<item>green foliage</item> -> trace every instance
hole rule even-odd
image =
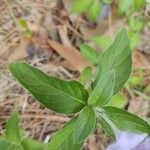
[[[119,93],[117,93],[117,94],[113,96],[109,102],[108,101],[107,106],[112,106],[120,108],[123,108],[127,103],[127,99],[124,97]]]
[[[132,86],[138,86],[142,84],[143,82],[143,77],[141,76],[134,76],[130,77],[130,78],[128,82],[129,85]]]
[[[114,42],[102,55],[100,59],[99,66],[99,70],[97,78],[94,83],[94,87],[97,85],[98,81],[102,78],[104,74],[106,74],[111,71],[114,71],[115,73],[115,82],[114,87],[113,94],[116,94],[122,87],[126,82],[128,79],[131,72],[131,51],[129,42],[126,30],[124,29],[118,33],[118,34]]]
[[[28,27],[26,20],[22,18],[20,18],[18,22],[23,28],[27,29]]]
[[[143,29],[144,25],[144,20],[140,20],[142,19],[136,17],[132,15],[129,17],[129,24],[130,30],[132,30],[134,32],[139,32]]]
[[[87,138],[94,130],[96,126],[96,119],[95,112],[88,106],[84,108],[81,112],[77,119],[76,124],[75,122],[74,135],[74,141],[75,143],[79,143]]]
[[[0,146],[1,150],[21,150],[20,147],[20,146],[14,144],[6,140],[0,140]]]
[[[19,122],[18,114],[16,113],[14,113],[9,119],[6,125],[6,127],[5,138],[9,141],[14,143],[18,145],[20,144],[21,140],[19,128],[18,126]]]
[[[104,106],[107,102],[108,104],[108,102],[113,95],[115,80],[115,74],[114,70],[110,70],[112,71],[109,71],[101,77],[98,81],[96,86],[90,95],[89,99],[88,100],[88,104],[96,107],[97,106]]]
[[[0,149],[3,150],[34,150],[32,149],[39,150],[45,150],[46,146],[45,144],[41,143],[39,143],[39,142],[29,138],[22,136],[21,129],[20,131],[19,124],[19,120],[18,113],[13,113],[15,114],[12,114],[10,118],[8,120],[6,126],[6,131],[4,135],[0,137]]]
[[[25,19],[21,18],[18,20],[18,24],[23,28],[24,28],[25,32],[24,33],[26,37],[30,38],[32,35],[32,31],[30,30],[28,25]]]
[[[86,89],[84,89],[83,85],[76,81],[67,81],[59,79],[55,77],[51,77],[36,69],[36,68],[29,65],[25,63],[18,63],[18,62],[10,65],[10,69],[12,73],[21,84],[28,89],[37,100],[45,106],[59,113],[65,113],[63,114],[74,113],[80,111],[86,104],[86,102],[88,98],[88,93]]]
[[[74,13],[78,13],[77,12],[79,13],[87,11],[91,5],[93,1],[94,0],[85,0],[87,1],[83,0],[74,0],[74,3],[71,11]]]
[[[103,0],[104,3],[108,4],[112,3],[113,0]]]
[[[53,149],[51,150],[70,150],[70,146],[72,150],[80,150],[83,144],[83,142],[78,143],[74,143],[73,138],[73,136],[75,125],[77,118],[74,118],[69,122],[61,129],[56,133],[49,144],[48,143],[47,150]]]
[[[128,19],[129,29],[129,33],[128,31],[130,40],[131,47],[132,49],[137,47],[140,42],[141,36],[140,32],[141,32],[144,27],[144,26],[146,22],[143,17],[143,19],[142,19],[131,14],[132,15],[128,15],[127,17]]]
[[[94,0],[92,4],[87,11],[88,17],[90,20],[96,20],[98,15],[99,15],[101,11],[101,6],[102,8],[101,4],[102,5],[100,1],[101,0]]]
[[[124,13],[133,13],[134,11],[138,11],[144,7],[146,3],[146,1],[144,0],[119,0],[119,10],[121,14]]]
[[[125,110],[114,107],[108,106],[104,107],[103,108],[102,114],[103,112],[111,121],[116,127],[122,131],[128,131],[126,130],[139,133],[146,133],[150,134],[150,127],[148,123],[140,118],[130,113]]]
[[[134,9],[138,11],[142,8],[145,7],[146,3],[146,0],[134,0]]]
[[[135,0],[120,0],[119,3],[119,11],[121,14],[126,12],[132,9],[133,9],[134,1]]]
[[[85,0],[87,1],[83,0],[74,0],[73,7],[72,5],[72,10],[70,10],[74,13],[78,13],[87,12],[87,15],[90,20],[96,20],[98,15],[99,15],[103,6],[103,3],[110,4],[112,3],[112,0]],[[132,12],[137,12],[139,11],[146,6],[146,0],[119,0],[118,3],[119,3],[118,5],[119,13],[122,14],[126,14],[128,15],[134,13]]]
[[[131,32],[133,31],[129,32],[130,44],[130,45],[132,49],[137,47],[137,46],[139,43],[141,39],[141,36],[139,32]]]
[[[86,69],[85,67],[81,73],[80,78],[80,82],[85,85],[86,85],[87,82],[91,80],[92,76],[92,68],[90,67],[86,67]]]
[[[91,20],[95,21],[100,13],[102,8],[103,2],[108,4],[111,3],[112,0],[102,0],[104,1],[100,0],[74,0],[73,6],[72,7],[71,12],[76,13],[80,13],[85,12],[87,13],[87,17]]]
[[[105,119],[105,117],[101,115],[102,114],[97,112],[98,123],[99,123],[108,136],[110,136],[114,141],[116,139],[114,131],[112,127],[111,128],[111,124],[110,126],[109,124]]]
[[[7,134],[10,135],[9,139],[17,143],[21,142],[20,145],[14,145],[17,146],[25,147],[28,149],[36,149],[36,147],[46,150],[52,149],[53,150],[70,150],[70,146],[72,150],[79,150],[81,149],[85,139],[91,134],[93,133],[97,123],[101,124],[102,127],[112,139],[116,139],[116,134],[121,131],[131,131],[141,133],[146,133],[150,134],[150,126],[147,122],[136,116],[120,108],[125,106],[126,100],[118,93],[128,79],[131,72],[132,65],[131,58],[131,51],[127,34],[127,30],[123,29],[118,34],[115,41],[113,43],[101,56],[93,49],[86,45],[81,45],[81,51],[90,59],[92,63],[96,65],[99,69],[96,80],[89,86],[93,87],[89,91],[80,83],[76,81],[67,81],[59,79],[55,77],[48,76],[36,68],[24,63],[14,63],[10,65],[10,69],[12,73],[15,77],[25,88],[29,90],[34,97],[45,106],[57,112],[66,114],[75,113],[73,119],[63,126],[64,127],[57,132],[47,146],[37,142],[29,139],[25,139],[20,141],[20,137],[18,134],[19,130],[17,128],[12,132],[10,128],[15,126],[17,127],[18,119],[13,118],[14,122],[11,119],[7,122],[14,125],[7,125],[8,129]],[[91,70],[87,67],[85,71],[84,71],[81,79],[82,83],[86,82],[91,76]],[[14,139],[11,137],[15,137]]]
[[[89,46],[85,44],[81,44],[80,47],[81,53],[83,53],[83,54],[93,65],[97,65],[98,64],[100,55],[96,50]]]
[[[140,32],[143,28],[146,23],[144,19],[146,19],[147,18],[143,16],[142,10],[145,8],[146,4],[146,0],[119,0],[118,3],[118,8],[119,14],[125,17],[127,17],[126,18],[128,22],[128,26],[129,36],[131,43],[131,47],[132,49],[137,47],[140,41]],[[92,21],[96,21],[97,18],[100,13],[103,12],[104,3],[109,4],[109,5],[114,2],[111,0],[74,0],[74,3],[72,7],[72,12],[76,13],[80,13],[84,12],[87,14],[87,18],[88,18]],[[99,36],[101,37],[95,37],[94,40],[101,48],[106,49],[110,46],[111,40],[104,36]]]
[[[44,145],[44,144],[34,140],[30,138],[26,138],[22,139],[22,142],[21,143],[24,150],[45,150],[46,149],[46,145]]]
[[[98,37],[93,37],[93,39],[92,40],[98,45],[102,48],[105,49],[107,49],[111,44],[113,42],[112,39],[106,36],[96,36]]]

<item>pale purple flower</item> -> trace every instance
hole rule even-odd
[[[108,146],[107,150],[150,150],[150,136],[149,138],[148,134],[144,133],[146,134],[141,134],[129,132],[121,132],[117,137],[116,142]]]

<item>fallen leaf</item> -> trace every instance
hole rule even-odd
[[[70,48],[66,47],[61,44],[57,42],[52,40],[49,40],[47,41],[50,46],[60,55],[69,62],[72,67],[73,67],[77,70],[81,72],[84,68],[88,66],[92,66],[88,61],[76,48]]]

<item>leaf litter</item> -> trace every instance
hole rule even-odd
[[[13,79],[8,70],[8,64],[13,61],[20,60],[25,61],[37,67],[51,75],[57,76],[64,79],[79,79],[80,73],[84,67],[91,65],[82,55],[79,50],[79,44],[86,42],[87,43],[91,44],[100,51],[102,50],[94,44],[90,42],[90,37],[104,34],[112,36],[117,32],[114,29],[121,27],[125,20],[118,20],[118,19],[113,11],[110,21],[110,16],[104,21],[99,20],[94,24],[85,19],[84,15],[69,15],[69,7],[71,6],[71,2],[67,0],[59,1],[35,0],[32,2],[28,0],[22,0],[22,4],[17,0],[8,1],[7,5],[4,0],[0,1],[0,14],[1,12],[0,21],[0,111],[0,135],[4,132],[5,125],[7,119],[14,110],[19,110],[21,121],[21,126],[26,130],[28,135],[32,138],[47,142],[56,131],[63,126],[64,123],[68,121],[71,116],[60,115],[49,111],[35,101],[28,92],[27,92]],[[146,89],[149,85],[150,81],[149,74],[150,76],[150,60],[148,40],[150,29],[145,27],[142,37],[142,41],[138,50],[134,51],[137,53],[133,56],[134,66],[143,70],[144,74],[144,80],[140,88],[140,90]],[[130,93],[125,89],[121,92],[128,97],[129,101],[128,107],[131,112],[136,112],[145,117],[150,117],[150,111],[144,108],[149,107],[149,101],[148,101],[140,95],[137,95],[132,88]],[[100,128],[86,141],[84,148],[86,150],[104,150],[111,141],[103,132]],[[24,18],[32,32],[32,36],[30,37],[26,36],[26,31],[19,25],[17,21],[20,18]],[[134,110],[134,105],[135,107],[138,101],[138,106]]]

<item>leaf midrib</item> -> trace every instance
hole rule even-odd
[[[69,97],[70,97],[75,100],[83,104],[85,104],[85,102],[81,101],[78,99],[72,96],[67,94],[68,93],[63,93],[65,92],[61,91],[50,85],[44,81],[42,83],[38,78],[37,80],[38,82],[42,84],[44,84],[50,87],[51,88],[52,88],[61,93]],[[27,86],[32,86],[34,85],[30,85],[24,82],[20,79],[19,80],[19,81],[23,83],[24,84],[29,85]],[[34,80],[34,77],[28,74],[27,76],[33,78]],[[39,94],[39,93],[30,89],[30,91],[33,91],[35,93]],[[16,72],[15,74],[14,72],[15,76],[17,76]],[[48,80],[48,76],[44,76],[47,78]],[[39,95],[43,95],[45,94],[41,94]],[[24,73],[21,71],[20,71],[20,72]],[[18,80],[18,78],[16,79]],[[57,82],[57,81],[56,80],[56,82]],[[68,83],[67,82],[67,84],[68,84]]]

